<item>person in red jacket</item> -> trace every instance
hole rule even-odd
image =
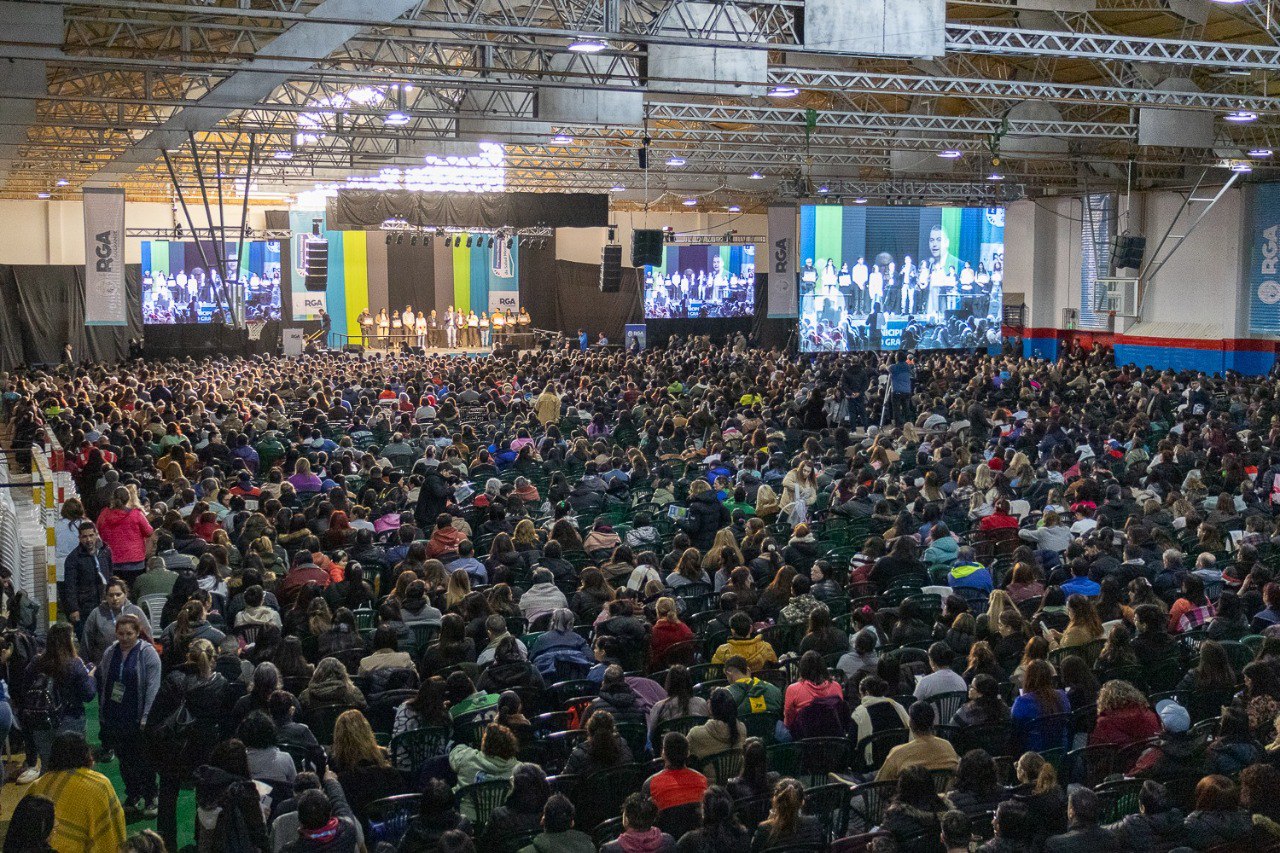
[[[689,746],[686,736],[679,732],[667,732],[662,741],[662,755],[664,769],[648,778],[642,786],[642,793],[654,801],[660,811],[678,806],[700,802],[709,782],[704,775],[688,768]]]
[[[651,634],[650,664],[652,670],[666,669],[672,663],[692,663],[692,655],[686,660],[678,657],[671,661],[667,661],[667,652],[676,644],[694,640],[693,630],[680,620],[675,599],[668,597],[661,597],[656,604],[657,619]]]
[[[1089,739],[1089,745],[1107,744],[1120,748],[1155,737],[1161,732],[1161,724],[1159,718],[1151,708],[1143,694],[1127,681],[1111,680],[1104,684],[1097,697],[1097,723]]]
[[[1004,529],[1017,529],[1020,524],[1018,517],[1011,514],[1009,501],[1002,498],[996,501],[993,513],[981,519],[979,523],[979,532],[985,532]]]

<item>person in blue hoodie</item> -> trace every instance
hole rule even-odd
[[[976,561],[973,547],[965,546],[958,549],[956,565],[951,568],[947,576],[948,585],[953,589],[972,589],[987,593],[991,592],[994,586],[992,576],[989,570]]]

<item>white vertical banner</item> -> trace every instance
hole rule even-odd
[[[796,246],[797,224],[797,210],[795,206],[780,206],[768,207],[767,220],[768,229],[767,266],[758,261],[758,268],[768,269],[768,301],[767,316],[771,318],[797,318]]]
[[[128,323],[125,277],[125,190],[115,188],[84,188],[83,195],[85,238],[85,322],[87,326],[124,326]]]

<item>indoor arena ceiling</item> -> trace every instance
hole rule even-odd
[[[174,191],[165,152],[184,190],[198,185],[191,139],[206,182],[222,173],[225,193],[238,198],[252,150],[251,200],[274,201],[324,183],[422,165],[424,155],[456,153],[458,138],[504,143],[506,189],[613,191],[623,203],[696,201],[704,210],[800,195],[974,201],[1106,188],[1194,185],[1208,167],[1224,179],[1233,167],[1263,178],[1280,155],[1280,0],[980,0],[947,3],[934,59],[852,53],[813,38],[815,0],[241,0],[77,3],[33,0],[0,4],[0,122],[0,190],[6,197],[72,197],[84,185],[124,185],[133,200],[172,200]],[[1149,120],[1182,133],[1204,147],[1139,144],[1140,125]],[[712,83],[682,56],[721,53]],[[648,179],[638,160],[647,138]]]

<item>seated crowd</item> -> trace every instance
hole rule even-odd
[[[39,444],[64,463],[76,486],[56,526],[60,620],[37,635],[33,605],[1,566],[0,728],[25,760],[4,850],[165,853],[190,840],[198,853],[677,851],[939,851],[1280,850],[1280,405],[1272,382],[1110,367],[1101,352],[1071,352],[1056,364],[1005,356],[918,353],[912,363],[864,354],[797,358],[694,338],[640,354],[573,352],[484,359],[340,355],[75,366],[0,376],[0,400],[15,449]],[[883,373],[907,369],[916,390],[891,408],[903,422],[881,426]],[[116,762],[120,789],[94,767]],[[154,827],[127,837],[127,824],[155,819]],[[178,805],[194,789],[194,817]]]

